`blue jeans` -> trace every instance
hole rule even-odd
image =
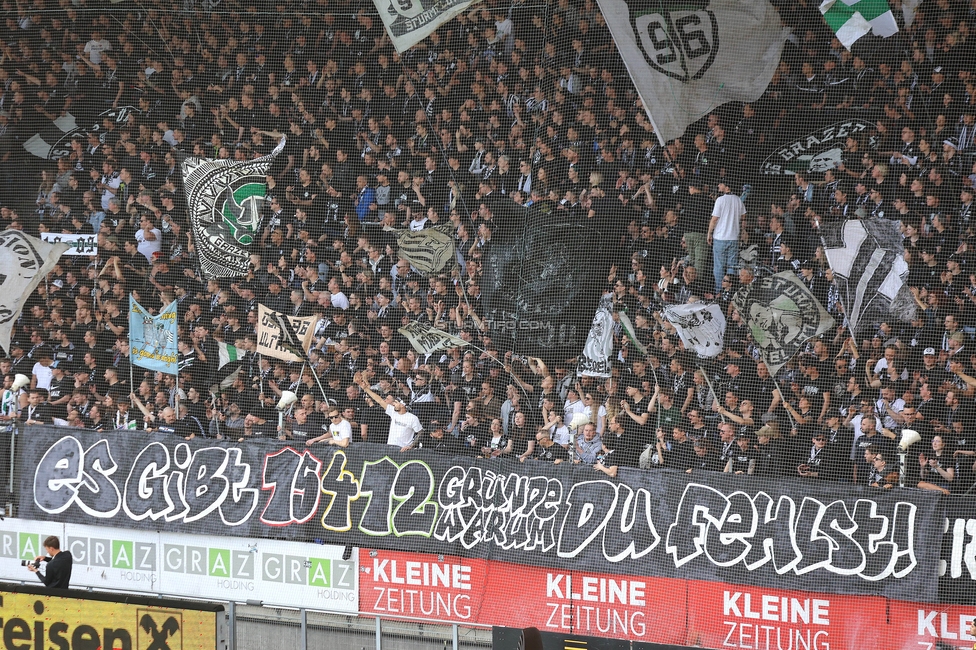
[[[715,291],[718,293],[722,290],[722,280],[726,272],[734,270],[738,263],[739,244],[738,240],[723,240],[713,239],[713,243],[712,247],[714,264]]]

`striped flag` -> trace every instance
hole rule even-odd
[[[826,22],[836,34],[841,43],[848,49],[860,38],[872,31],[877,36],[888,37],[898,32],[898,26],[887,0],[824,0],[819,7]]]
[[[897,222],[885,219],[852,219],[822,225],[821,236],[829,266],[833,272],[833,282],[838,290],[850,331],[856,334],[862,324],[888,320],[893,317],[906,322],[913,320],[915,315],[915,303],[904,280],[909,270],[904,257],[904,248]]]
[[[219,360],[218,369],[223,367],[228,364],[239,360],[243,356],[243,352],[234,346],[223,342],[218,342],[218,352]]]

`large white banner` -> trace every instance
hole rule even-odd
[[[61,256],[68,248],[67,244],[60,243],[54,244],[48,243],[17,230],[6,230],[0,233],[0,347],[8,353],[13,325],[19,318],[26,302],[37,286],[54,267]]]
[[[348,561],[341,558],[345,547],[270,540],[151,532],[17,519],[0,522],[0,580],[41,584],[20,562],[45,554],[41,544],[48,535],[58,535],[63,550],[71,551],[73,558],[71,587],[218,600],[259,600],[271,605],[352,613],[358,611],[358,549]]]
[[[687,127],[717,107],[731,101],[752,102],[763,94],[777,67],[786,34],[777,13],[768,0],[703,0],[675,3],[634,0],[598,0],[616,45],[639,94],[661,144],[681,136]]]
[[[383,22],[391,41],[398,52],[403,52],[426,38],[440,26],[474,4],[474,0],[372,0]]]

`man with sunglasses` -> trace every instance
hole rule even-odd
[[[352,434],[350,423],[343,417],[338,409],[334,407],[329,410],[328,415],[330,422],[327,427],[327,432],[322,435],[307,441],[305,445],[310,446],[319,442],[326,441],[331,445],[347,448],[351,442]]]
[[[837,455],[828,444],[828,434],[824,432],[818,432],[812,436],[812,445],[806,459],[797,467],[797,472],[801,477],[822,480],[829,480],[836,481],[839,477]]]

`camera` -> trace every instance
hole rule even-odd
[[[22,560],[21,562],[21,566],[25,567],[29,566],[33,566],[36,570],[40,565],[40,561],[38,560],[31,561],[27,560]]]

